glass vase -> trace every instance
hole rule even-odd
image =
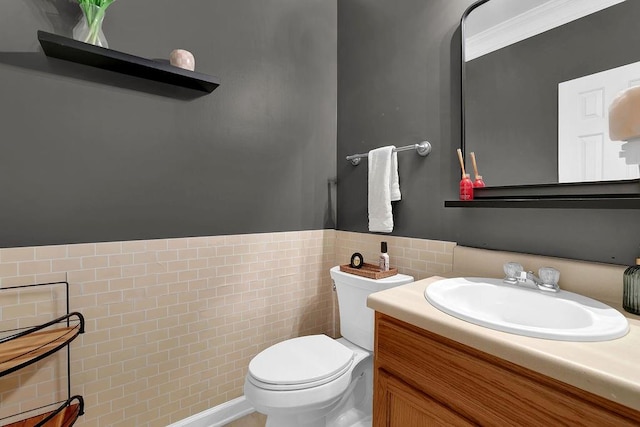
[[[76,40],[102,47],[108,48],[108,44],[106,39],[102,30],[102,25],[105,15],[106,7],[101,7],[91,4],[84,4],[80,6],[82,13],[82,17],[78,24],[73,28],[73,38]]]

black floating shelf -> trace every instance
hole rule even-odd
[[[542,209],[640,209],[640,197],[617,198],[615,197],[604,197],[598,198],[595,197],[591,198],[556,198],[534,199],[478,199],[471,201],[452,200],[443,202],[445,207],[462,208],[519,208]]]
[[[52,57],[138,77],[205,92],[210,93],[220,85],[219,78],[175,67],[169,64],[151,60],[109,49],[85,43],[65,37],[42,31],[38,31],[38,39],[46,55]]]
[[[588,182],[560,183],[529,185],[495,186],[474,189],[474,195],[475,199],[536,199],[559,198],[571,199],[594,198],[620,198],[625,197],[629,198],[638,197],[640,194],[640,179],[630,179],[632,180]]]

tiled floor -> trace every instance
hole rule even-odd
[[[254,412],[231,423],[226,425],[225,427],[264,427],[266,422],[266,416],[257,412]]]

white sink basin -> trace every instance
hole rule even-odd
[[[539,338],[570,341],[602,341],[615,339],[625,335],[629,328],[627,319],[618,311],[600,302],[584,296],[562,290],[556,293],[542,291],[503,283],[501,279],[481,278],[454,278],[437,281],[428,286],[425,292],[425,297],[433,306],[450,315],[481,326],[515,334]]]

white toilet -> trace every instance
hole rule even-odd
[[[368,294],[412,282],[414,277],[398,274],[378,281],[342,272],[338,265],[329,271],[337,291],[340,313],[340,329],[343,337],[335,340],[325,335],[304,336],[283,341],[264,350],[251,360],[244,386],[244,395],[257,411],[267,415],[266,427],[370,427],[372,418],[373,366],[372,354],[373,348],[374,312],[365,305]]]

